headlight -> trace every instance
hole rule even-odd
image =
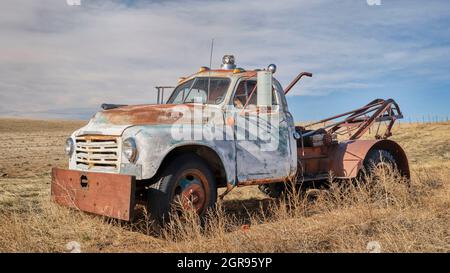
[[[137,148],[135,140],[132,138],[128,138],[124,140],[122,144],[122,152],[129,161],[129,162],[133,163],[136,161],[137,157]]]
[[[74,150],[74,143],[72,139],[73,138],[67,138],[65,144],[64,150],[66,154],[66,155],[71,156]]]

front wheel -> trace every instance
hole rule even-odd
[[[198,215],[202,216],[210,208],[214,207],[217,197],[217,190],[215,178],[211,170],[204,160],[195,154],[185,154],[177,157],[165,167],[160,176],[158,182],[152,185],[148,192],[148,209],[153,219],[160,223],[163,223],[168,220],[171,212],[181,213],[185,210],[194,210]]]

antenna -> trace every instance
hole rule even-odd
[[[213,37],[211,43],[210,57],[210,61],[209,63],[211,69],[212,64],[212,60],[214,45],[214,39]]]
[[[210,86],[211,71],[212,67],[211,68],[212,64],[212,60],[214,44],[214,38],[212,38],[211,42],[210,55],[209,70],[208,83],[207,98],[206,102],[210,101],[209,100]]]

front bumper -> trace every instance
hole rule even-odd
[[[76,170],[68,170],[57,168],[52,168],[51,196],[53,201],[61,205],[92,213],[114,218],[127,221],[132,221],[135,204],[135,192],[136,188],[135,177],[130,175],[103,173],[78,171]]]

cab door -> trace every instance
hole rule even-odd
[[[244,79],[238,83],[232,99],[230,108],[235,121],[234,131],[235,137],[237,178],[240,183],[258,182],[254,180],[268,179],[271,180],[283,180],[290,175],[292,170],[291,161],[291,150],[289,138],[289,119],[283,109],[282,98],[275,88],[272,89],[272,105],[267,107],[262,107],[257,105],[257,100],[258,92],[256,79]]]

